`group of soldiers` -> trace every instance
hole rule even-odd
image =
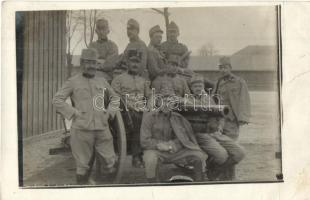
[[[70,141],[72,153],[76,163],[76,175],[78,184],[87,184],[90,173],[89,162],[95,150],[107,173],[114,173],[117,162],[109,121],[114,118],[120,107],[126,129],[129,148],[132,156],[132,166],[138,168],[145,168],[146,177],[149,182],[158,182],[158,166],[160,162],[167,163],[173,163],[186,167],[193,168],[193,177],[195,181],[230,179],[234,177],[234,166],[244,158],[244,150],[237,142],[239,131],[239,127],[249,122],[250,114],[250,102],[249,95],[245,81],[231,72],[232,68],[229,57],[224,57],[219,60],[219,71],[221,75],[210,93],[205,90],[206,81],[188,68],[190,52],[186,46],[177,40],[180,33],[179,27],[171,21],[167,29],[167,41],[162,43],[163,31],[158,24],[149,30],[150,42],[148,46],[139,38],[140,25],[135,19],[129,19],[127,23],[127,34],[129,42],[123,53],[119,55],[118,48],[114,42],[108,39],[109,25],[107,19],[98,19],[96,25],[97,41],[91,43],[88,48],[82,50],[80,61],[82,73],[68,79],[60,90],[55,95],[53,103],[57,110],[67,119],[72,120]],[[221,104],[228,105],[231,111],[226,117],[211,117],[206,124],[197,126],[193,125],[183,116],[169,107],[171,95],[184,102],[186,98],[189,103],[203,102],[203,98],[208,98],[210,103],[214,105]],[[158,109],[151,109],[155,94],[160,96],[155,103]],[[210,101],[209,95],[216,94],[219,98]],[[137,106],[137,102],[142,102],[146,99],[145,107]],[[194,99],[188,99],[188,94],[192,95]],[[72,104],[66,101],[70,96]],[[104,98],[96,98],[100,95]]]

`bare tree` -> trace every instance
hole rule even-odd
[[[72,60],[73,54],[75,50],[78,45],[82,40],[82,37],[79,38],[81,39],[76,40],[72,40],[73,38],[76,34],[78,29],[81,24],[79,20],[79,13],[75,11],[67,11],[66,14],[66,37],[67,49],[66,54],[68,71],[67,73],[67,77],[70,77],[71,75],[73,64],[72,65]]]
[[[91,10],[89,11],[83,10],[82,22],[83,24],[83,32],[84,42],[86,47],[89,47],[89,44],[94,41],[95,28],[96,22],[98,18],[98,14],[97,10]]]
[[[219,52],[214,46],[212,43],[208,43],[204,45],[199,49],[199,55],[202,56],[213,56],[218,54]]]
[[[167,32],[168,29],[169,21],[170,12],[169,14],[168,9],[167,7],[162,10],[164,11],[154,8],[151,9],[153,10],[160,14],[164,16],[166,29],[166,39],[168,38],[167,34],[168,30]]]

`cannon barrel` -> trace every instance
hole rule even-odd
[[[183,105],[185,104],[181,105],[180,106],[177,111],[178,112],[181,114],[193,114],[197,115],[202,114],[206,114],[211,116],[220,117],[222,116],[223,117],[229,114],[230,111],[229,106],[225,105],[210,105],[206,106],[196,105]]]

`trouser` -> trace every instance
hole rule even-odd
[[[245,154],[243,148],[236,142],[227,136],[225,135],[211,135],[207,133],[197,133],[196,136],[198,143],[202,150],[206,153],[211,157],[213,162],[219,165],[223,164],[228,158],[229,157],[236,163],[240,162],[244,157]]]
[[[195,168],[200,168],[198,169],[194,169],[194,170],[199,172],[200,171],[201,176],[204,171],[205,173],[205,165],[207,157],[207,155],[201,151],[197,150],[192,150],[183,148],[179,151],[175,153],[164,152],[156,150],[145,150],[144,152],[143,159],[145,163],[146,177],[149,179],[154,178],[158,176],[157,171],[158,165],[159,160],[160,161],[164,163],[175,163],[187,161],[185,162],[191,164],[194,163],[198,163],[201,165]],[[195,179],[201,178],[203,177],[195,177],[197,178]]]
[[[80,175],[85,175],[88,171],[90,167],[89,162],[93,154],[94,148],[97,153],[99,157],[101,163],[107,168],[112,168],[115,163],[116,158],[113,143],[113,138],[108,127],[104,130],[82,130],[71,128],[71,133],[70,142],[72,153],[76,163],[76,173]]]
[[[239,125],[237,121],[235,120],[225,119],[225,123],[223,129],[223,134],[229,137],[235,141],[238,139],[239,135]]]
[[[137,156],[142,155],[142,150],[140,142],[140,128],[141,126],[143,113],[142,112],[138,112],[131,110],[129,110],[128,113],[130,116],[132,124],[131,127],[129,127],[128,122],[128,115],[125,113],[123,113],[124,118],[125,120],[126,130],[128,130],[127,140],[132,156]]]

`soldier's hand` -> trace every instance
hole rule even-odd
[[[73,116],[73,118],[79,118],[83,116],[83,112],[82,112],[78,110],[76,110]]]

